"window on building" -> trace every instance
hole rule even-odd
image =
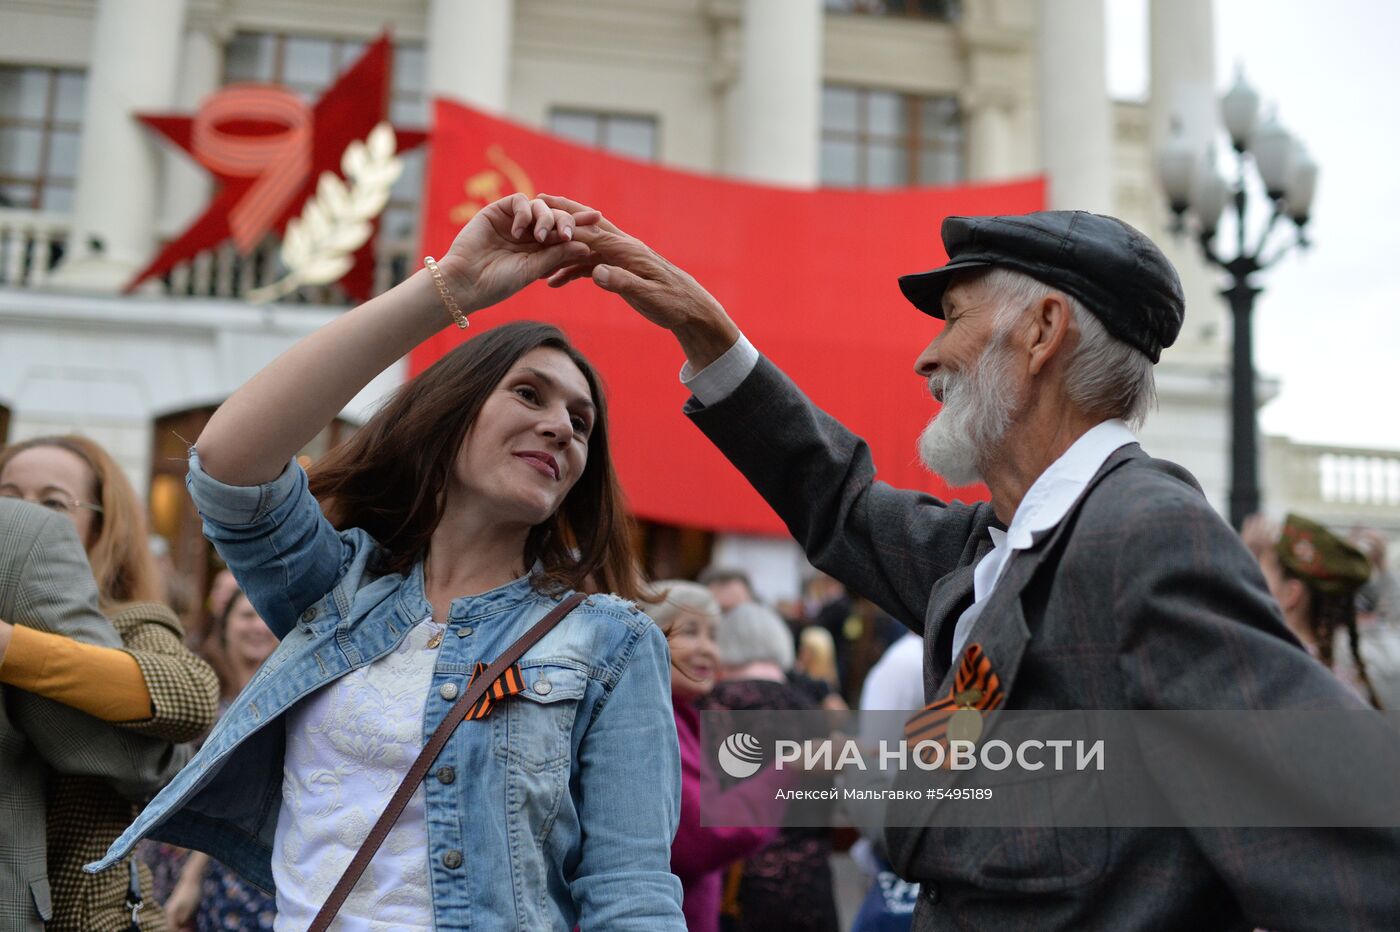
[[[87,77],[84,71],[56,68],[0,66],[0,207],[65,212],[72,210]]]
[[[550,112],[549,131],[555,135],[641,160],[654,161],[658,158],[658,124],[654,116],[612,113],[576,109],[556,108]]]
[[[832,12],[895,16],[907,16],[948,21],[953,21],[960,18],[962,11],[962,0],[825,0],[825,8]]]
[[[830,186],[883,187],[956,183],[964,178],[964,134],[957,99],[946,96],[925,97],[884,90],[827,85],[822,94],[822,134],[820,168],[822,182]]]
[[[237,33],[226,48],[224,82],[269,82],[286,86],[311,103],[361,56],[368,43],[360,40],[265,33]],[[429,118],[425,86],[424,46],[420,43],[395,42],[389,118],[401,128],[427,127]],[[422,146],[400,155],[405,169],[392,189],[390,201],[380,219],[381,235],[391,241],[416,239],[426,151]]]

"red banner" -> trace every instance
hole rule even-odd
[[[436,105],[423,221],[425,254],[441,255],[464,222],[486,202],[514,191],[559,193],[588,204],[695,276],[723,305],[760,351],[789,373],[814,401],[870,442],[881,479],[900,487],[924,489],[943,498],[984,499],[985,489],[951,490],[918,463],[915,438],[935,409],[924,382],[913,373],[914,359],[942,324],[909,306],[895,283],[900,274],[933,268],[945,261],[938,230],[945,215],[1016,214],[1043,208],[1043,179],[993,185],[878,190],[786,189],[685,172],[586,148],[440,100]],[[558,292],[538,283],[505,303],[474,316],[472,331],[445,330],[410,357],[416,374],[478,328],[516,319],[541,319],[560,325],[599,369],[606,381],[613,420],[613,452],[633,512],[642,518],[721,531],[782,534],[785,527],[742,478],[680,412],[687,393],[677,379],[684,357],[671,335],[642,319],[617,297],[580,281]]]

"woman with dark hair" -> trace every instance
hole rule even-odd
[[[679,807],[679,756],[670,707],[668,650],[662,633],[627,601],[641,589],[630,531],[608,449],[607,408],[598,376],[558,329],[538,322],[502,325],[458,347],[404,387],[346,445],[317,463],[309,480],[293,458],[371,379],[424,339],[588,254],[571,239],[575,223],[597,222],[596,211],[571,215],[517,195],[485,207],[459,234],[446,257],[304,339],[243,386],[214,414],[191,453],[189,485],[210,538],[281,645],[231,707],[195,758],[112,848],[110,860],[146,834],[203,850],[265,889],[276,891],[278,929],[307,929],[432,732],[470,681],[575,590],[593,594],[524,654],[457,726],[339,912],[341,928],[662,930],[683,928],[679,883],[667,868]]]
[[[1286,625],[1309,651],[1368,703],[1377,708],[1382,707],[1361,652],[1355,597],[1372,575],[1371,561],[1363,552],[1322,525],[1298,514],[1288,514],[1280,530],[1258,515],[1248,518],[1241,534],[1259,560],[1269,589],[1279,604]]]

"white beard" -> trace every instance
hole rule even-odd
[[[919,456],[924,465],[952,486],[967,486],[983,480],[982,470],[992,449],[1002,441],[1009,427],[1015,402],[1008,377],[1012,356],[1002,339],[994,338],[967,374],[954,375],[948,372],[929,378],[930,392],[942,388],[943,406],[922,431],[918,441]]]

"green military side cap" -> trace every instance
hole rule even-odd
[[[1369,560],[1358,548],[1338,537],[1320,524],[1296,514],[1290,514],[1286,517],[1276,548],[1283,567],[1319,591],[1330,594],[1355,592],[1369,580],[1372,568]]]

